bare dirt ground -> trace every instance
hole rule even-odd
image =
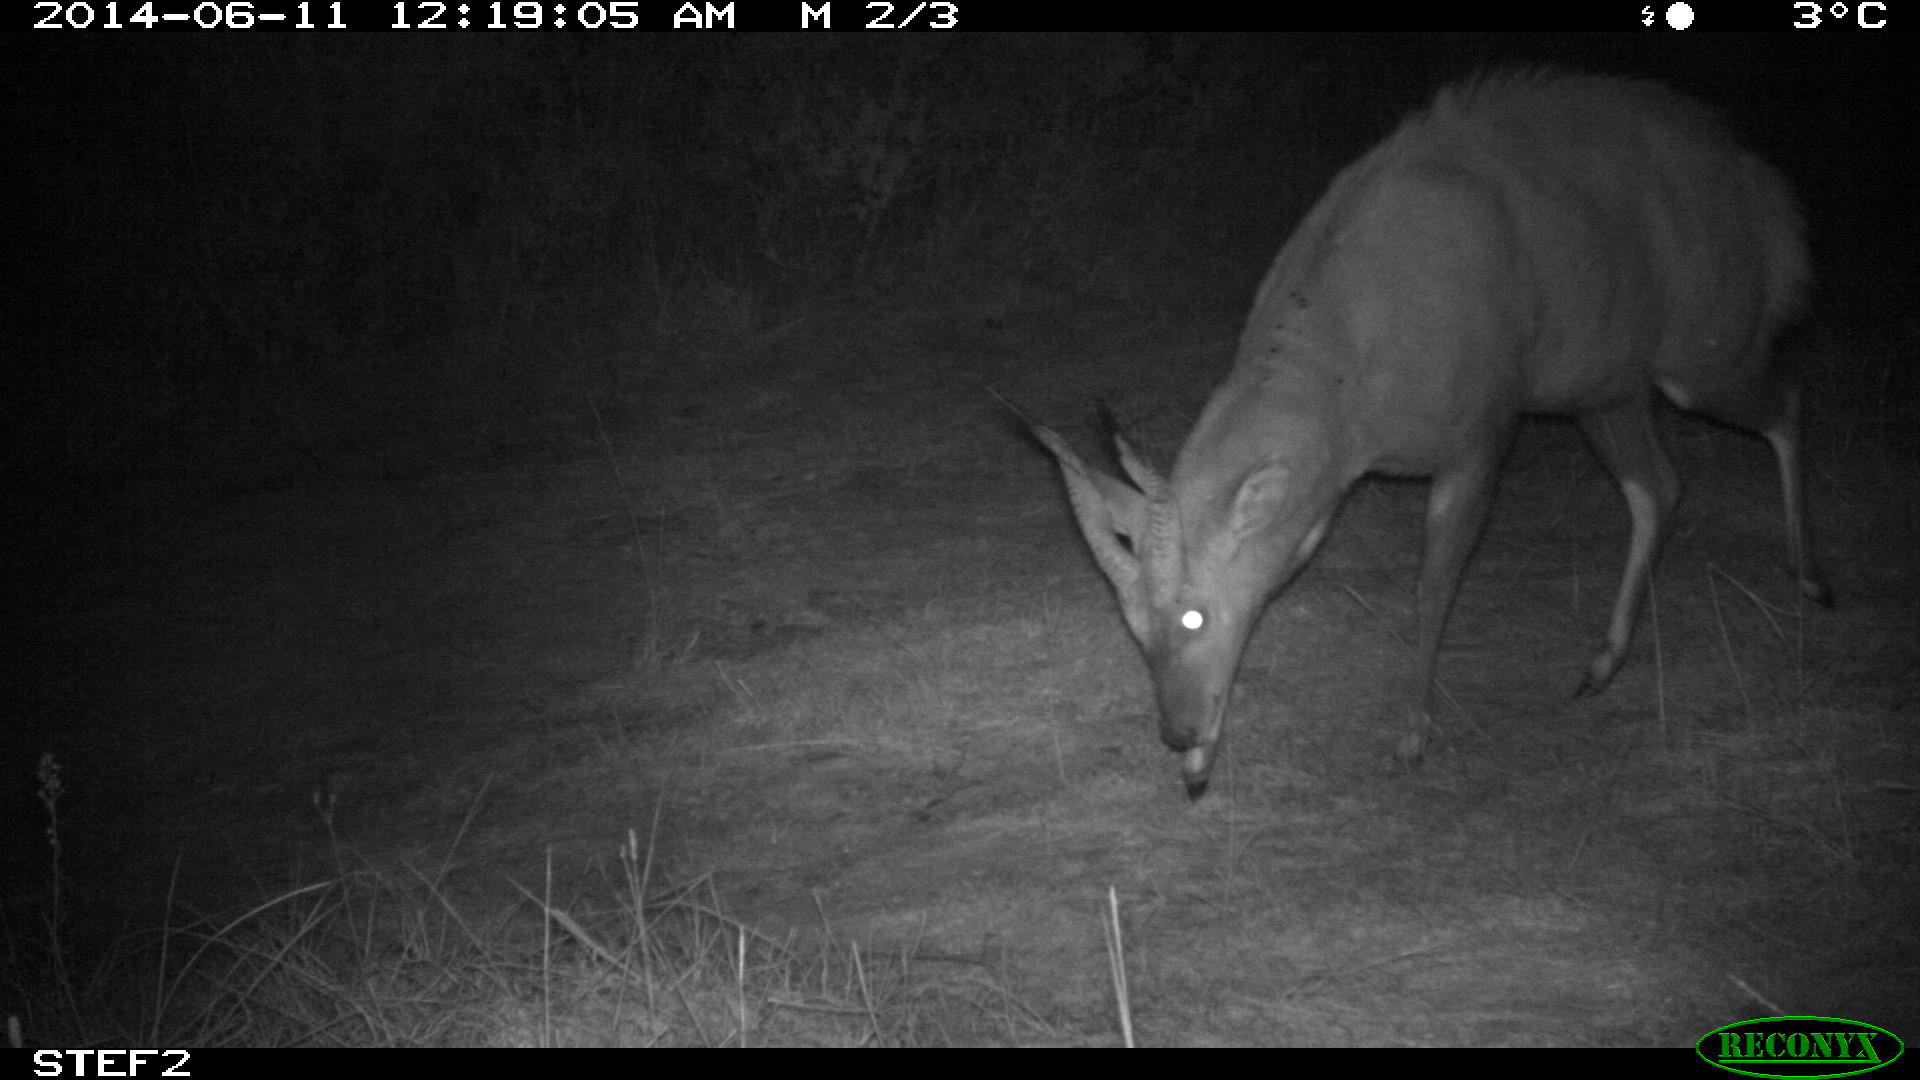
[[[913,952],[951,986],[990,976],[1036,1022],[997,1038],[1100,1044],[1119,1038],[1099,916],[1111,888],[1119,902],[1137,1038],[1145,1044],[1675,1045],[1734,1018],[1787,1012],[1849,1017],[1920,1034],[1920,803],[1920,601],[1910,325],[1814,338],[1811,444],[1817,546],[1841,601],[1833,612],[1798,605],[1784,565],[1772,461],[1761,441],[1670,414],[1666,436],[1687,491],[1628,667],[1603,697],[1570,698],[1601,636],[1623,554],[1627,514],[1600,465],[1564,422],[1526,427],[1456,609],[1441,663],[1448,704],[1424,770],[1395,774],[1392,681],[1408,664],[1424,485],[1369,481],[1352,494],[1321,556],[1275,604],[1250,649],[1212,795],[1190,806],[1153,728],[1146,678],[1111,597],[1077,537],[1051,465],[986,392],[989,386],[1094,445],[1075,424],[1102,397],[1164,466],[1230,355],[1233,319],[1171,322],[1104,310],[871,327],[822,320],[755,354],[635,356],[616,388],[509,449],[450,468],[294,472],[274,491],[183,493],[162,481],[69,496],[88,525],[14,551],[16,589],[35,600],[33,679],[12,744],[56,752],[64,767],[63,838],[76,904],[106,925],[168,892],[212,905],[285,880],[337,843],[378,865],[442,865],[468,902],[504,908],[550,864],[574,903],[594,898],[630,829],[677,878],[709,876],[727,912],[773,937],[824,935]],[[45,861],[31,828],[9,836],[6,875],[36,881]],[[9,772],[7,816],[36,823],[27,759]]]

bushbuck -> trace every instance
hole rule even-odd
[[[1417,589],[1418,636],[1398,756],[1410,765],[1421,757],[1431,719],[1437,651],[1460,577],[1487,515],[1497,469],[1522,413],[1571,414],[1619,484],[1632,519],[1626,561],[1603,647],[1588,667],[1579,692],[1599,692],[1620,669],[1678,485],[1650,412],[1656,388],[1675,404],[1762,434],[1778,457],[1789,554],[1801,594],[1824,605],[1831,599],[1810,555],[1801,497],[1798,383],[1770,357],[1770,339],[1801,305],[1809,271],[1801,216],[1784,178],[1729,137],[1707,108],[1651,82],[1545,71],[1494,73],[1451,87],[1338,177],[1284,246],[1259,288],[1230,373],[1205,407],[1166,480],[1116,435],[1124,481],[1091,468],[1052,430],[1035,433],[1058,460],[1081,531],[1116,593],[1156,685],[1162,741],[1182,755],[1185,787],[1195,800],[1206,791],[1233,680],[1251,630],[1268,601],[1315,552],[1342,497],[1364,473],[1430,477],[1424,558]]]

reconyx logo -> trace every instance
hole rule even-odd
[[[1904,1051],[1903,1042],[1889,1032],[1872,1025],[1847,1019],[1812,1016],[1784,1016],[1748,1020],[1725,1025],[1701,1036],[1695,1049],[1706,1062],[1739,1075],[1786,1080],[1820,1080],[1868,1073],[1896,1061]]]

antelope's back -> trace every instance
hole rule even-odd
[[[1803,222],[1790,190],[1778,172],[1734,141],[1707,107],[1648,81],[1542,71],[1493,74],[1451,87],[1340,176],[1287,243],[1263,283],[1240,343],[1239,364],[1278,370],[1305,363],[1337,370],[1390,411],[1430,412],[1456,421],[1476,408],[1575,412],[1603,406],[1664,377],[1683,384],[1744,380],[1765,358],[1767,341],[1802,303],[1809,273]]]

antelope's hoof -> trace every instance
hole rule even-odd
[[[1431,725],[1430,719],[1422,716],[1404,732],[1396,748],[1395,755],[1396,764],[1404,770],[1410,771],[1418,768],[1424,758],[1427,741],[1427,727]]]
[[[1799,591],[1804,598],[1827,610],[1833,610],[1836,604],[1834,595],[1829,585],[1824,581],[1816,579],[1801,579],[1799,583]]]

